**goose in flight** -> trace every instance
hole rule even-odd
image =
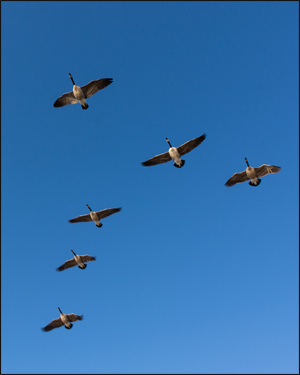
[[[268,174],[272,174],[277,173],[281,170],[281,167],[279,167],[272,165],[268,165],[264,164],[259,167],[256,168],[250,167],[247,158],[245,158],[246,164],[247,162],[247,167],[245,171],[239,173],[235,173],[224,185],[230,187],[238,183],[241,183],[250,180],[249,185],[254,186],[258,186],[262,180],[258,177],[262,177]]]
[[[120,211],[121,211],[122,208],[111,208],[96,212],[92,211],[88,204],[87,206],[90,211],[90,213],[85,215],[81,215],[77,217],[70,220],[69,221],[70,223],[85,222],[94,221],[96,225],[99,228],[104,224],[100,223],[100,220]]]
[[[158,155],[142,163],[143,166],[151,166],[168,162],[168,161],[173,160],[174,162],[174,166],[178,168],[180,168],[185,164],[185,160],[182,160],[180,157],[189,152],[199,145],[199,144],[203,142],[206,137],[206,134],[201,135],[201,136],[191,140],[176,148],[171,146],[171,144],[168,138],[165,139],[168,143],[170,147],[169,151],[165,153],[161,154]]]
[[[78,268],[83,269],[85,269],[87,266],[88,265],[83,263],[86,262],[95,261],[97,257],[93,257],[86,254],[87,255],[78,255],[72,250],[70,251],[74,254],[74,258],[71,258],[73,259],[67,261],[58,268],[57,267],[57,271],[62,271],[64,270],[75,266],[78,265]]]
[[[54,320],[42,329],[42,330],[46,332],[52,330],[52,329],[60,327],[64,325],[66,329],[71,329],[73,325],[71,322],[74,322],[78,320],[82,320],[83,319],[83,315],[80,316],[72,313],[73,314],[66,314],[62,313],[62,312],[58,306],[58,310],[60,311],[60,317]]]
[[[100,90],[106,87],[112,83],[114,79],[108,78],[94,80],[90,82],[84,86],[80,87],[75,84],[72,76],[69,72],[69,76],[72,81],[73,85],[73,92],[65,93],[56,100],[53,107],[61,107],[70,104],[74,104],[80,102],[82,109],[86,109],[89,107],[85,99],[90,97]]]

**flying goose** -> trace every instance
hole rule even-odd
[[[58,306],[58,310],[60,311],[60,317],[56,319],[52,320],[53,321],[43,328],[41,329],[46,332],[52,330],[52,329],[60,327],[64,325],[66,329],[71,329],[73,325],[71,322],[74,322],[78,320],[82,320],[83,319],[83,315],[80,316],[72,313],[73,314],[66,314],[62,313],[62,312]]]
[[[95,261],[97,257],[93,257],[86,254],[87,255],[78,255],[72,250],[70,251],[74,254],[74,258],[71,258],[73,259],[67,261],[58,268],[57,267],[57,271],[62,271],[64,270],[75,266],[78,265],[78,268],[83,269],[87,268],[87,264],[82,263],[85,262]]]
[[[68,221],[71,223],[84,222],[94,221],[96,225],[99,228],[104,224],[100,223],[100,220],[120,211],[121,211],[122,208],[115,208],[105,209],[101,211],[96,212],[92,211],[89,205],[85,205],[89,208],[91,214],[81,215]]]
[[[171,144],[168,138],[165,139],[168,143],[170,147],[169,151],[165,153],[156,156],[142,163],[143,166],[151,166],[168,162],[168,161],[173,160],[174,162],[174,166],[178,168],[180,168],[185,164],[185,160],[182,160],[180,157],[189,152],[199,145],[199,144],[203,142],[206,137],[206,133],[201,136],[191,140],[176,148],[171,146]]]
[[[264,164],[259,167],[256,168],[250,167],[247,158],[245,158],[246,164],[247,162],[247,167],[245,171],[239,173],[235,173],[224,185],[230,187],[238,183],[241,183],[250,180],[249,185],[254,186],[258,186],[262,180],[258,177],[262,177],[268,174],[278,173],[281,169],[281,167],[279,167],[272,165],[268,165]]]
[[[69,76],[72,81],[73,85],[73,92],[65,93],[56,100],[53,107],[61,107],[70,104],[74,104],[80,102],[82,109],[86,109],[89,107],[85,99],[90,97],[100,90],[106,87],[112,83],[114,79],[108,78],[94,80],[82,87],[75,85],[72,75],[69,72]]]

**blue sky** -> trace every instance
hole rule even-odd
[[[1,104],[2,250],[1,305],[2,373],[297,373],[299,369],[299,86],[299,2],[1,2]],[[68,72],[80,87],[97,78],[113,78],[113,84],[88,99],[89,108],[84,111],[79,104],[54,109],[53,104],[60,95],[73,89]],[[176,169],[171,162],[147,168],[140,163],[169,149],[165,137],[176,147],[204,133],[208,134],[205,141],[185,157],[185,167]],[[223,185],[235,173],[246,169],[245,156],[254,168],[266,163],[281,166],[281,173],[264,177],[259,187],[254,188],[245,183],[228,188]],[[122,211],[104,220],[101,230],[92,223],[69,224],[69,219],[88,212],[86,204],[96,211],[112,207],[123,207]],[[84,314],[84,319],[68,331],[63,328],[44,333],[40,329],[59,316],[58,306],[66,313]],[[72,257],[71,248],[77,253],[98,256],[84,271],[74,268],[59,273],[54,269]]]

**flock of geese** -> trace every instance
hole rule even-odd
[[[80,103],[83,110],[89,107],[86,100],[100,90],[106,87],[112,83],[114,79],[108,78],[94,80],[81,87],[76,85],[71,74],[68,73],[73,85],[73,90],[60,96],[54,103],[54,107],[61,107],[70,104]],[[206,134],[204,134],[187,142],[176,148],[172,146],[168,138],[166,140],[170,147],[167,152],[157,155],[143,162],[142,165],[147,167],[168,162],[172,160],[176,168],[184,167],[185,161],[180,158],[191,151],[203,142],[206,138]],[[247,166],[246,171],[234,173],[224,185],[230,187],[238,183],[249,181],[249,186],[258,186],[261,182],[261,177],[279,172],[281,168],[277,166],[264,164],[256,168],[251,167],[248,162],[247,158],[245,158]],[[87,207],[91,213],[78,216],[70,220],[69,223],[88,222],[93,221],[99,229],[102,226],[101,220],[113,214],[121,211],[121,208],[111,208],[98,211],[93,211],[88,204]],[[48,331],[63,326],[67,329],[71,329],[73,325],[71,322],[84,319],[83,317],[75,314],[64,314],[59,307],[60,317],[55,319],[41,330]],[[95,261],[97,258],[89,255],[78,255],[72,250],[74,257],[69,260],[56,269],[62,271],[72,267],[77,266],[81,269],[85,269],[87,266],[86,262]]]

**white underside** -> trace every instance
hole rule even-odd
[[[255,179],[250,179],[250,180],[253,184],[258,185],[259,182],[257,178],[253,178]]]
[[[246,172],[247,176],[253,184],[257,185],[259,181],[258,180],[257,176],[256,175],[255,169],[252,167],[247,167]]]
[[[78,262],[76,263],[82,267],[84,267],[84,265],[82,261],[80,256],[79,255],[75,255],[75,257],[74,257],[76,262]]]
[[[97,214],[94,212],[90,212],[90,215],[92,219],[96,224],[100,225],[100,221]]]
[[[87,104],[85,98],[85,97],[82,90],[79,86],[73,85],[73,93],[76,99],[79,101],[81,105],[85,106]]]
[[[81,105],[85,107],[87,104],[86,100],[85,99],[81,99],[80,101],[79,99],[79,102]]]
[[[169,150],[169,154],[172,159],[177,165],[181,165],[181,159],[179,154],[176,148],[175,147],[171,147]]]
[[[61,319],[65,326],[66,325],[68,327],[70,327],[70,323],[69,320],[65,314],[61,313]]]

